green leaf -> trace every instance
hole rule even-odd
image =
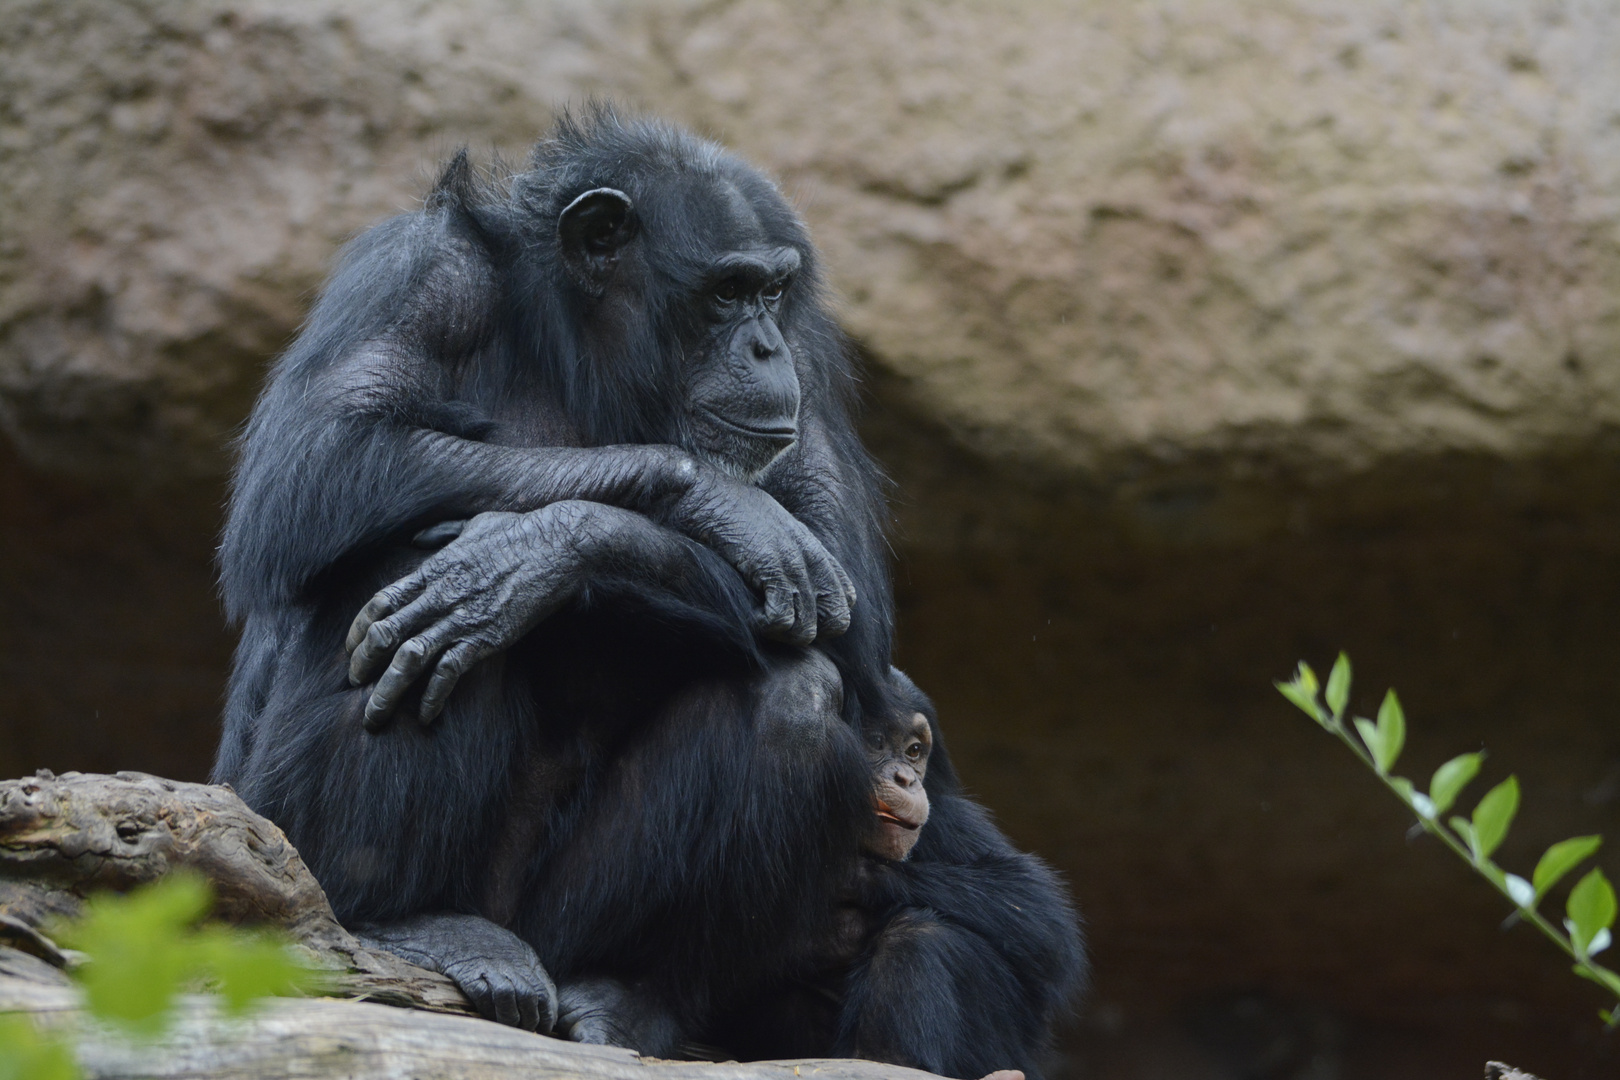
[[[1550,846],[1539,860],[1532,877],[1533,885],[1538,896],[1545,896],[1568,872],[1598,850],[1603,838],[1597,834],[1567,839]]]
[[[1275,686],[1285,697],[1317,722],[1321,723],[1320,707],[1315,700],[1314,695],[1308,692],[1298,682],[1275,682]]]
[[[1314,701],[1319,689],[1319,683],[1313,669],[1302,659],[1299,663],[1294,681],[1304,689]]]
[[[1316,676],[1307,663],[1300,661],[1294,678],[1287,683],[1279,682],[1274,683],[1278,690],[1293,703],[1319,723],[1326,725],[1332,716],[1325,712],[1317,701],[1319,686]]]
[[[1449,822],[1452,829],[1464,842],[1471,850],[1477,850],[1477,842],[1473,825],[1465,818],[1458,816],[1453,816]]]
[[[0,1015],[0,1080],[79,1080],[81,1074],[70,1047],[59,1037],[39,1031],[28,1016],[17,1014]]]
[[[1380,734],[1382,753],[1376,756],[1382,773],[1393,767],[1403,748],[1406,735],[1404,714],[1394,690],[1389,689],[1379,709],[1377,726]]]
[[[1594,868],[1579,881],[1571,892],[1566,907],[1568,918],[1566,925],[1571,927],[1572,942],[1578,955],[1584,957],[1598,932],[1611,927],[1616,916],[1616,897],[1613,888],[1600,869]]]
[[[1484,757],[1483,753],[1465,753],[1451,759],[1437,769],[1430,782],[1429,795],[1435,807],[1436,814],[1443,813],[1451,807],[1462,790],[1479,772]]]
[[[210,889],[199,876],[176,873],[156,883],[133,890],[125,896],[102,892],[88,900],[83,918],[62,933],[63,942],[86,953],[90,959],[73,973],[85,990],[86,1003],[93,1017],[120,1023],[138,1034],[157,1035],[167,1023],[169,1009],[183,982],[197,970],[197,959],[190,940],[190,929],[211,903]]]
[[[1383,746],[1383,732],[1375,726],[1374,721],[1361,717],[1356,717],[1353,722],[1355,727],[1372,756],[1378,772],[1382,774],[1387,770],[1381,763],[1384,757]]]
[[[310,984],[312,973],[294,956],[283,939],[271,934],[249,932],[222,926],[209,926],[198,933],[196,944],[198,958],[218,982],[229,1013],[239,1014],[258,999],[268,996],[288,996],[296,994]]]
[[[1340,652],[1330,672],[1325,691],[1325,700],[1334,717],[1342,717],[1349,695],[1351,683],[1351,664],[1345,653]]]
[[[1475,855],[1482,860],[1488,858],[1500,845],[1507,833],[1520,801],[1519,785],[1516,776],[1511,776],[1487,792],[1477,805],[1472,816]]]

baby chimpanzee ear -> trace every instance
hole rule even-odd
[[[564,263],[579,286],[592,297],[601,296],[618,260],[619,253],[639,232],[639,224],[631,200],[625,193],[613,188],[602,187],[585,192],[573,200],[558,216],[559,249]]]

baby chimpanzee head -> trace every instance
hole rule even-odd
[[[877,819],[876,829],[866,843],[867,852],[891,861],[902,861],[910,854],[929,815],[929,802],[923,783],[933,739],[926,711],[931,708],[928,701],[903,673],[891,666],[890,677],[896,691],[891,698],[893,707],[884,715],[869,717],[865,730],[867,750],[873,773],[873,806]]]

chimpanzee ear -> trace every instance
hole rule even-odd
[[[559,248],[565,265],[580,287],[593,296],[600,297],[615,268],[620,252],[638,233],[639,225],[631,200],[624,192],[603,186],[583,193],[563,209],[558,219]]]

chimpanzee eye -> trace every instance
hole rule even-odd
[[[867,741],[869,746],[874,749],[882,749],[884,740],[881,734],[877,733],[868,734]]]
[[[761,294],[763,299],[768,303],[774,303],[782,297],[787,287],[787,282],[784,280],[779,280],[768,285]]]
[[[716,298],[722,302],[729,303],[739,298],[739,288],[736,280],[727,280],[720,283],[715,292]]]
[[[908,745],[905,751],[905,755],[909,760],[914,761],[918,760],[922,757],[924,750],[922,743],[918,741]]]

